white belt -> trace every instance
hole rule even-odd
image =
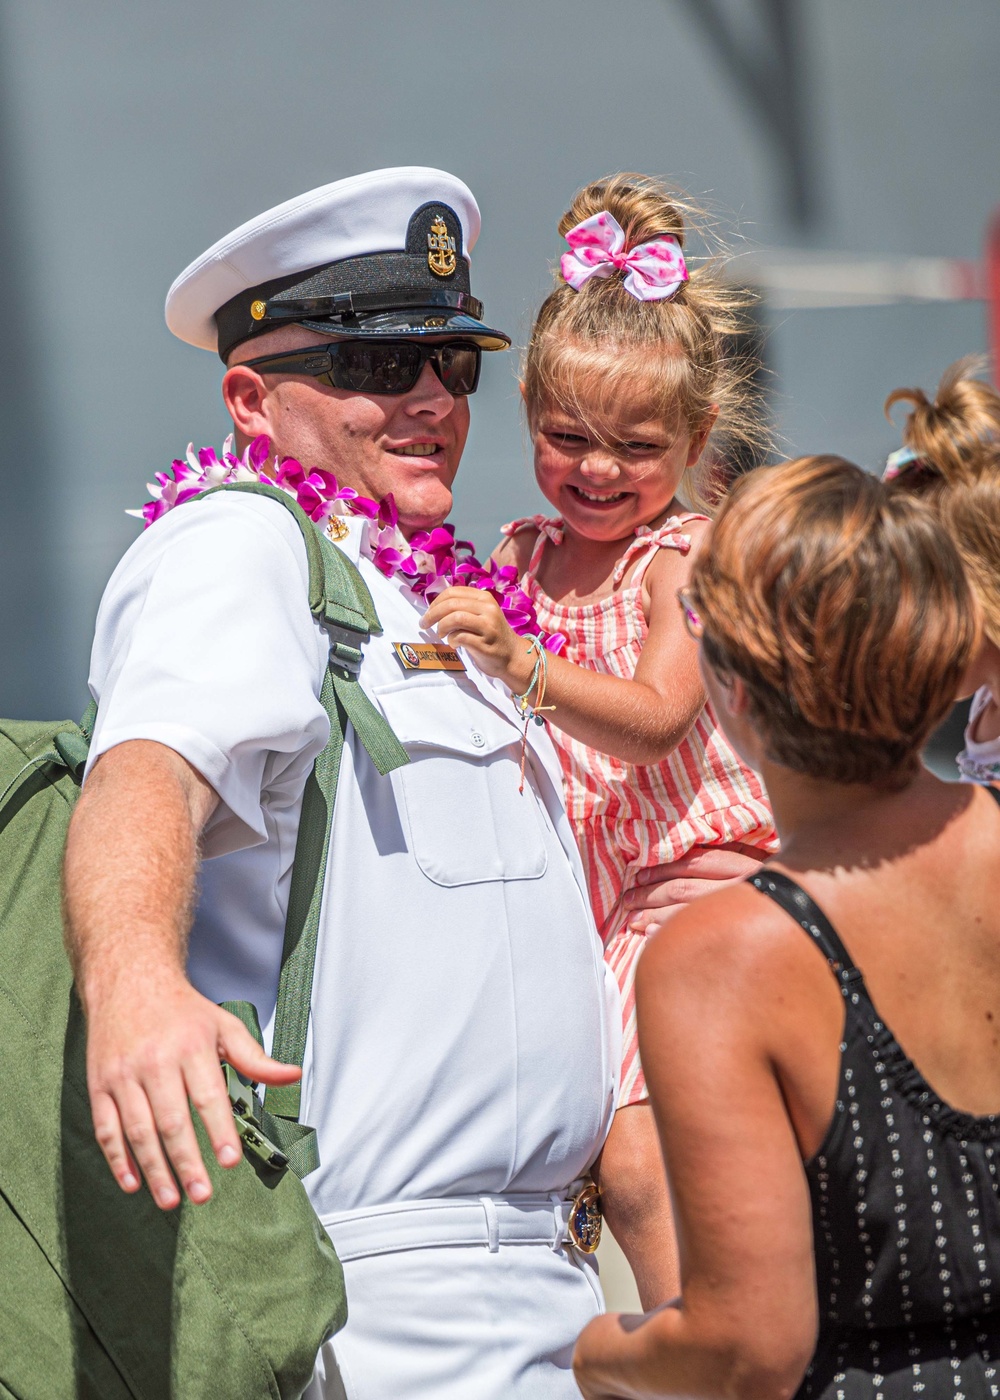
[[[507,1244],[545,1244],[557,1252],[568,1239],[567,1225],[573,1206],[573,1198],[562,1191],[546,1195],[468,1196],[401,1202],[320,1217],[342,1263],[363,1257],[417,1249],[452,1246],[484,1246],[494,1253]]]

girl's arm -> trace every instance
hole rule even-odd
[[[682,1297],[643,1316],[604,1315],[588,1325],[578,1341],[574,1361],[576,1378],[586,1400],[667,1396],[732,1397],[736,1400],[787,1400],[796,1390],[815,1347],[818,1320],[809,1197],[799,1146],[778,1076],[779,1057],[816,1050],[815,1009],[807,987],[800,987],[798,959],[814,952],[794,946],[800,932],[760,906],[760,898],[744,888],[706,897],[682,912],[652,941],[639,966],[637,985],[641,1051],[671,1183],[680,1252]],[[835,1073],[829,1087],[831,1112],[836,1091]],[[817,962],[816,977],[830,976]],[[836,1019],[829,1040],[837,1043]]]
[[[633,680],[624,680],[577,666],[560,656],[549,656],[545,704],[556,707],[545,717],[581,742],[633,764],[652,764],[662,761],[687,734],[706,701],[698,668],[696,643],[687,635],[675,592],[687,582],[692,557],[663,549],[648,570],[648,635]],[[502,680],[515,695],[523,694],[530,683],[536,657],[524,638],[512,631],[495,600],[478,588],[452,587],[435,599],[422,620],[424,628],[433,628],[452,645],[468,648],[483,671]]]

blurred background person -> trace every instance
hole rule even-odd
[[[965,779],[988,784],[1000,781],[1000,393],[976,374],[985,367],[982,357],[969,356],[948,367],[932,401],[920,388],[899,388],[886,398],[886,416],[898,402],[912,406],[903,426],[903,447],[889,456],[884,477],[897,490],[919,496],[940,516],[960,553],[983,617],[983,635],[957,698],[973,697],[961,753],[956,757],[959,770]]]

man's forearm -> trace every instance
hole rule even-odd
[[[267,1073],[271,1063],[236,1019],[201,996],[187,980],[184,965],[197,871],[199,833],[218,800],[209,785],[176,753],[153,742],[133,741],[110,750],[94,767],[72,819],[64,864],[67,938],[87,1019],[87,1071],[95,1135],[121,1188],[130,1192],[140,1189],[140,1169],[160,1207],[168,1209],[179,1204],[178,1180],[193,1202],[208,1200],[212,1192],[192,1125],[189,1101],[196,1106],[223,1167],[239,1161],[239,1145],[219,1063],[225,1057],[256,1079]]]
[[[217,800],[210,786],[177,754],[157,742],[131,741],[107,752],[97,763],[74,812],[67,841],[64,876],[67,940],[83,1005],[123,990],[122,983],[166,975],[183,976],[198,864],[199,832]]]

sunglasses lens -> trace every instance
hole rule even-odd
[[[380,394],[401,394],[411,389],[419,377],[423,359],[418,344],[410,342],[370,342],[354,341],[340,343],[336,348],[335,363],[339,387],[357,392]]]
[[[474,393],[478,383],[482,352],[480,346],[464,343],[452,343],[441,347],[438,362],[442,384],[452,395],[463,396]]]
[[[443,386],[454,396],[473,394],[477,386],[482,353],[480,347],[464,342],[426,346],[417,341],[341,341],[331,349],[334,381],[339,388],[356,392],[391,395],[404,394],[414,387],[426,362],[430,359]]]

